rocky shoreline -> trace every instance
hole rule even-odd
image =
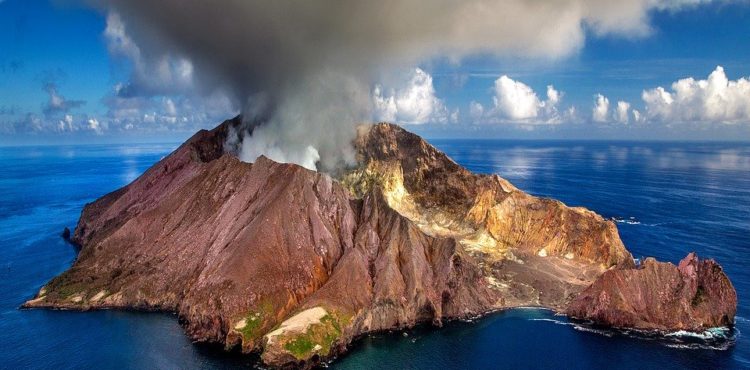
[[[24,307],[86,310],[107,308],[175,312],[193,341],[222,344],[224,348],[259,353],[264,364],[276,367],[308,367],[341,353],[358,335],[483,315],[503,309],[524,306],[544,307],[577,318],[615,327],[698,331],[712,326],[733,324],[737,294],[719,265],[691,254],[677,266],[646,259],[638,268],[620,240],[615,224],[588,210],[528,195],[498,176],[478,175],[467,171],[419,137],[391,124],[378,124],[361,129],[355,143],[358,165],[333,177],[290,164],[280,164],[264,157],[246,164],[223,147],[229,134],[242,125],[239,116],[210,131],[201,131],[129,185],[86,205],[71,239],[82,250],[71,268],[45,285]]]

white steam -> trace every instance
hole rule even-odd
[[[464,56],[482,54],[553,58],[568,56],[582,47],[587,28],[597,35],[610,34],[641,36],[649,33],[648,12],[653,9],[673,9],[698,3],[703,0],[464,0],[388,0],[382,1],[360,0],[343,1],[325,0],[298,1],[292,0],[87,0],[109,14],[108,36],[121,41],[111,51],[134,60],[135,67],[130,83],[123,92],[134,96],[144,91],[155,93],[193,88],[208,96],[220,92],[226,95],[249,123],[258,124],[252,136],[243,138],[240,156],[247,161],[262,153],[273,159],[298,163],[310,168],[329,170],[353,161],[351,141],[356,123],[370,120],[375,112],[370,94],[376,81],[393,73],[436,58],[460,61]],[[426,99],[416,99],[417,105],[399,104],[398,93],[381,97],[396,119],[404,117],[420,122],[435,115],[435,107],[445,113],[430,96],[429,89],[412,91]],[[541,104],[530,98],[526,107],[507,109],[511,116],[528,117],[540,109]],[[551,105],[560,99],[555,90],[547,95]],[[457,116],[455,112],[447,115],[452,121]]]

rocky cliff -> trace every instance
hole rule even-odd
[[[635,269],[618,269],[607,271],[593,284],[576,297],[566,310],[568,315],[608,326],[649,330],[677,330],[700,331],[713,327],[728,326],[733,324],[736,311],[737,299],[736,293],[731,283],[718,264],[712,260],[700,260],[695,253],[691,253],[676,266],[670,263],[659,262],[651,258],[645,259],[640,267]]]
[[[233,119],[210,131],[201,131],[129,185],[85,206],[72,239],[82,250],[71,268],[45,285],[25,306],[76,309],[113,308],[176,311],[188,335],[196,341],[220,343],[246,352],[261,351],[263,362],[274,366],[309,365],[341,352],[354,337],[367,332],[411,326],[422,321],[439,325],[443,320],[479,315],[498,309],[521,306],[541,306],[587,318],[608,318],[607,309],[620,310],[613,301],[589,298],[624,290],[620,281],[642,281],[642,289],[662,288],[671,295],[665,278],[638,278],[647,268],[636,269],[612,222],[582,208],[570,208],[557,201],[529,196],[498,176],[472,174],[415,135],[389,123],[362,127],[355,142],[359,164],[334,178],[291,164],[280,164],[263,157],[250,164],[223,150],[228,134],[241,120]],[[724,292],[727,280],[721,269],[696,263],[696,282],[680,296],[694,292],[703,316],[716,319],[695,321],[698,315],[685,316],[686,328],[732,322],[736,303]],[[610,321],[610,325],[650,323],[667,330],[676,326],[653,314],[638,321]],[[637,315],[647,308],[638,306],[631,309]]]

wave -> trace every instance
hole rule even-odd
[[[551,322],[557,325],[571,326],[575,330],[585,332],[589,332],[609,337],[611,337],[615,334],[605,329],[599,329],[567,321],[545,318],[535,318],[533,319],[528,319],[531,321],[538,321]]]
[[[641,222],[635,219],[635,217],[624,218],[622,217],[613,217],[613,220],[617,223],[627,224],[632,225],[641,225]]]
[[[699,333],[681,330],[667,333],[633,329],[627,329],[605,328],[596,326],[589,323],[572,322],[562,318],[558,319],[548,318],[533,318],[528,321],[535,321],[550,322],[557,325],[571,326],[575,330],[582,332],[591,333],[604,336],[610,338],[616,336],[620,336],[640,340],[652,341],[670,348],[681,349],[726,350],[730,348],[735,344],[740,332],[737,328],[720,327],[711,328]],[[738,317],[738,319],[747,320],[743,318]]]
[[[679,349],[725,350],[729,349],[734,345],[739,334],[739,330],[722,327],[709,329],[701,333],[696,333],[683,331],[679,331],[667,334],[669,338],[674,340],[670,343],[664,343],[667,347]]]
[[[649,227],[655,227],[665,225],[674,224],[677,222],[665,222],[647,223],[643,223],[639,220],[634,217],[612,217],[611,219],[615,222],[621,224],[633,225],[637,225]]]
[[[536,318],[532,319],[527,319],[530,321],[538,321],[551,322],[558,325],[568,325],[572,326],[572,324],[571,323],[553,319],[543,318]]]
[[[597,329],[595,328],[582,325],[573,325],[573,328],[578,331],[594,333],[608,337],[613,337],[616,333],[607,329]]]
[[[715,328],[711,328],[703,332],[699,333],[686,331],[682,330],[674,332],[668,333],[664,336],[670,337],[697,338],[706,340],[727,338],[730,332],[731,334],[731,329],[727,327],[717,327]]]

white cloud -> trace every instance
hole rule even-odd
[[[557,90],[551,85],[547,86],[547,99],[542,101],[531,87],[521,82],[512,79],[504,74],[494,82],[493,108],[486,112],[481,104],[474,102],[470,103],[470,114],[473,120],[488,123],[548,124],[559,123],[561,118],[557,108],[564,94]]]
[[[443,102],[436,97],[432,76],[421,69],[416,68],[407,84],[402,88],[392,91],[386,96],[381,85],[376,85],[373,91],[374,120],[387,121],[408,124],[441,123],[445,123],[457,119],[457,112],[449,113]]]
[[[511,80],[508,76],[504,75],[495,81],[494,91],[495,95],[493,99],[495,108],[501,115],[512,120],[523,120],[537,117],[539,111],[544,105],[539,99],[534,91],[528,86],[521,82]]]
[[[95,132],[97,134],[102,134],[102,127],[99,122],[96,118],[91,118],[87,121],[88,125],[88,129]]]
[[[645,118],[641,113],[639,110],[633,109],[632,112],[634,120],[634,122],[639,123],[643,122],[644,118]]]
[[[551,103],[547,105],[554,106],[556,106],[560,101],[562,98],[562,93],[556,90],[553,85],[548,85],[547,88],[547,95],[549,103]]]
[[[555,89],[553,85],[548,85],[546,89],[547,100],[541,100],[535,91],[529,86],[520,81],[514,80],[504,74],[495,81],[493,89],[493,104],[491,109],[487,109],[480,103],[473,101],[469,104],[469,117],[473,123],[508,123],[526,126],[542,124],[555,124],[573,118],[574,110],[569,109],[560,114],[558,106],[562,100],[564,93]]]
[[[73,125],[74,121],[74,117],[70,114],[66,114],[63,119],[59,120],[58,123],[58,131],[63,132],[73,132],[75,129]]]
[[[450,115],[450,122],[453,123],[459,123],[460,111],[457,107]]]
[[[375,120],[391,122],[395,122],[398,110],[396,105],[394,96],[384,96],[381,85],[375,85],[373,92],[373,103],[375,111],[374,114]]]
[[[219,93],[199,98],[177,97],[160,97],[128,96],[117,93],[118,85],[113,94],[105,99],[108,110],[106,116],[100,119],[101,123],[107,122],[110,130],[134,130],[151,132],[158,131],[192,131],[202,128],[210,128],[227,118],[238,114],[237,110],[232,107],[232,102],[224,95]]]
[[[646,106],[646,115],[648,119],[666,122],[699,122],[744,123],[750,122],[750,80],[742,78],[733,81],[728,79],[722,66],[718,66],[705,80],[696,80],[692,77],[678,80],[671,85],[672,92],[660,87],[643,91],[642,98]]]
[[[615,112],[615,120],[620,123],[627,124],[629,121],[630,106],[631,107],[630,103],[623,101],[618,101]]]
[[[469,107],[469,115],[471,119],[475,122],[481,120],[484,115],[484,109],[483,105],[475,101],[471,101]]]
[[[177,114],[177,109],[174,102],[171,98],[166,98],[164,101],[164,109],[165,113],[171,116],[176,116]]]
[[[609,109],[610,104],[609,99],[601,94],[596,95],[595,105],[592,112],[592,117],[593,121],[602,123],[608,121]]]

